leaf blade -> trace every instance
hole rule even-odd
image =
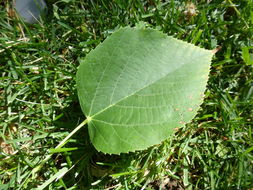
[[[83,111],[88,110],[85,106],[90,107],[89,115],[92,119],[88,126],[91,139],[94,145],[97,149],[107,153],[118,153],[144,149],[154,144],[157,144],[166,139],[172,133],[172,129],[178,126],[181,119],[188,121],[193,118],[201,101],[201,97],[204,91],[209,71],[209,64],[213,53],[190,44],[175,39],[152,29],[134,29],[126,27],[120,30],[114,34],[101,45],[98,50],[93,52],[96,58],[101,59],[96,62],[92,62],[92,55],[85,63],[81,65],[77,75],[78,81],[77,85],[85,88],[82,70],[89,68],[89,64],[96,65],[100,70],[95,77],[97,80],[96,88],[90,91],[93,97],[92,103],[84,105],[81,101],[84,97],[81,90],[78,91]],[[175,85],[182,85],[181,91],[186,91],[187,96],[180,96],[178,104],[172,104],[175,100],[172,96],[178,96],[178,93],[173,94],[170,90],[175,88]],[[187,100],[183,108],[189,110],[176,111],[182,102],[188,95],[188,99],[196,99],[194,104],[190,104],[193,100]],[[194,81],[196,81],[198,89],[189,88]],[[181,77],[186,78],[185,85],[180,84]],[[155,97],[147,96],[148,93],[159,93]],[[198,95],[194,94],[188,94],[192,90],[198,91]],[[111,55],[116,59],[109,58],[105,59],[104,55]],[[163,97],[163,92],[167,92],[168,100]],[[114,49],[108,49],[108,45],[114,44]],[[173,117],[178,119],[172,122],[167,122]],[[118,54],[114,57],[115,47],[117,47]],[[153,107],[156,111],[152,110],[152,103],[154,103]],[[163,107],[154,107],[158,104]],[[101,66],[103,61],[106,65]],[[195,77],[200,75],[204,75],[201,77]],[[135,108],[135,104],[140,104]],[[86,85],[87,92],[89,90]],[[131,129],[127,128],[131,125]],[[86,74],[93,72],[89,71]]]

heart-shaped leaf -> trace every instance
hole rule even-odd
[[[207,83],[211,59],[213,55],[212,51],[203,49],[168,36],[156,30],[150,29],[142,29],[126,27],[115,32],[92,51],[82,61],[77,73],[77,88],[81,107],[88,120],[88,129],[91,140],[96,149],[106,153],[111,153],[118,154],[124,152],[146,149],[148,147],[159,143],[167,138],[173,133],[173,129],[181,126],[188,122],[195,116],[202,101],[203,94]]]

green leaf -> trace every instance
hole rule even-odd
[[[92,51],[83,59],[77,73],[77,88],[81,107],[88,120],[88,129],[91,140],[96,149],[106,153],[110,153],[117,154],[132,151],[145,149],[150,146],[157,144],[166,139],[173,133],[173,129],[182,126],[193,118],[196,114],[201,103],[207,82],[211,59],[213,55],[212,51],[203,49],[168,36],[156,30],[150,29],[141,29],[127,27],[120,29],[114,33]]]

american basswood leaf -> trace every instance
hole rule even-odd
[[[86,56],[82,61],[77,73],[77,88],[81,107],[88,120],[88,129],[91,140],[96,149],[105,153],[110,153],[117,154],[132,151],[145,149],[150,146],[157,144],[166,139],[172,134],[174,128],[182,126],[193,118],[196,114],[203,97],[208,78],[211,59],[213,55],[212,51],[203,49],[168,36],[156,30],[150,29],[142,29],[126,27],[122,28],[115,32]]]

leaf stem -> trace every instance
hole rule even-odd
[[[55,149],[63,147],[72,136],[85,125],[88,123],[88,119],[86,119],[80,124],[69,134],[55,147]],[[33,179],[35,176],[35,175],[43,166],[52,156],[54,154],[48,154],[45,158],[39,165],[34,168],[33,169],[31,173],[32,173]]]

